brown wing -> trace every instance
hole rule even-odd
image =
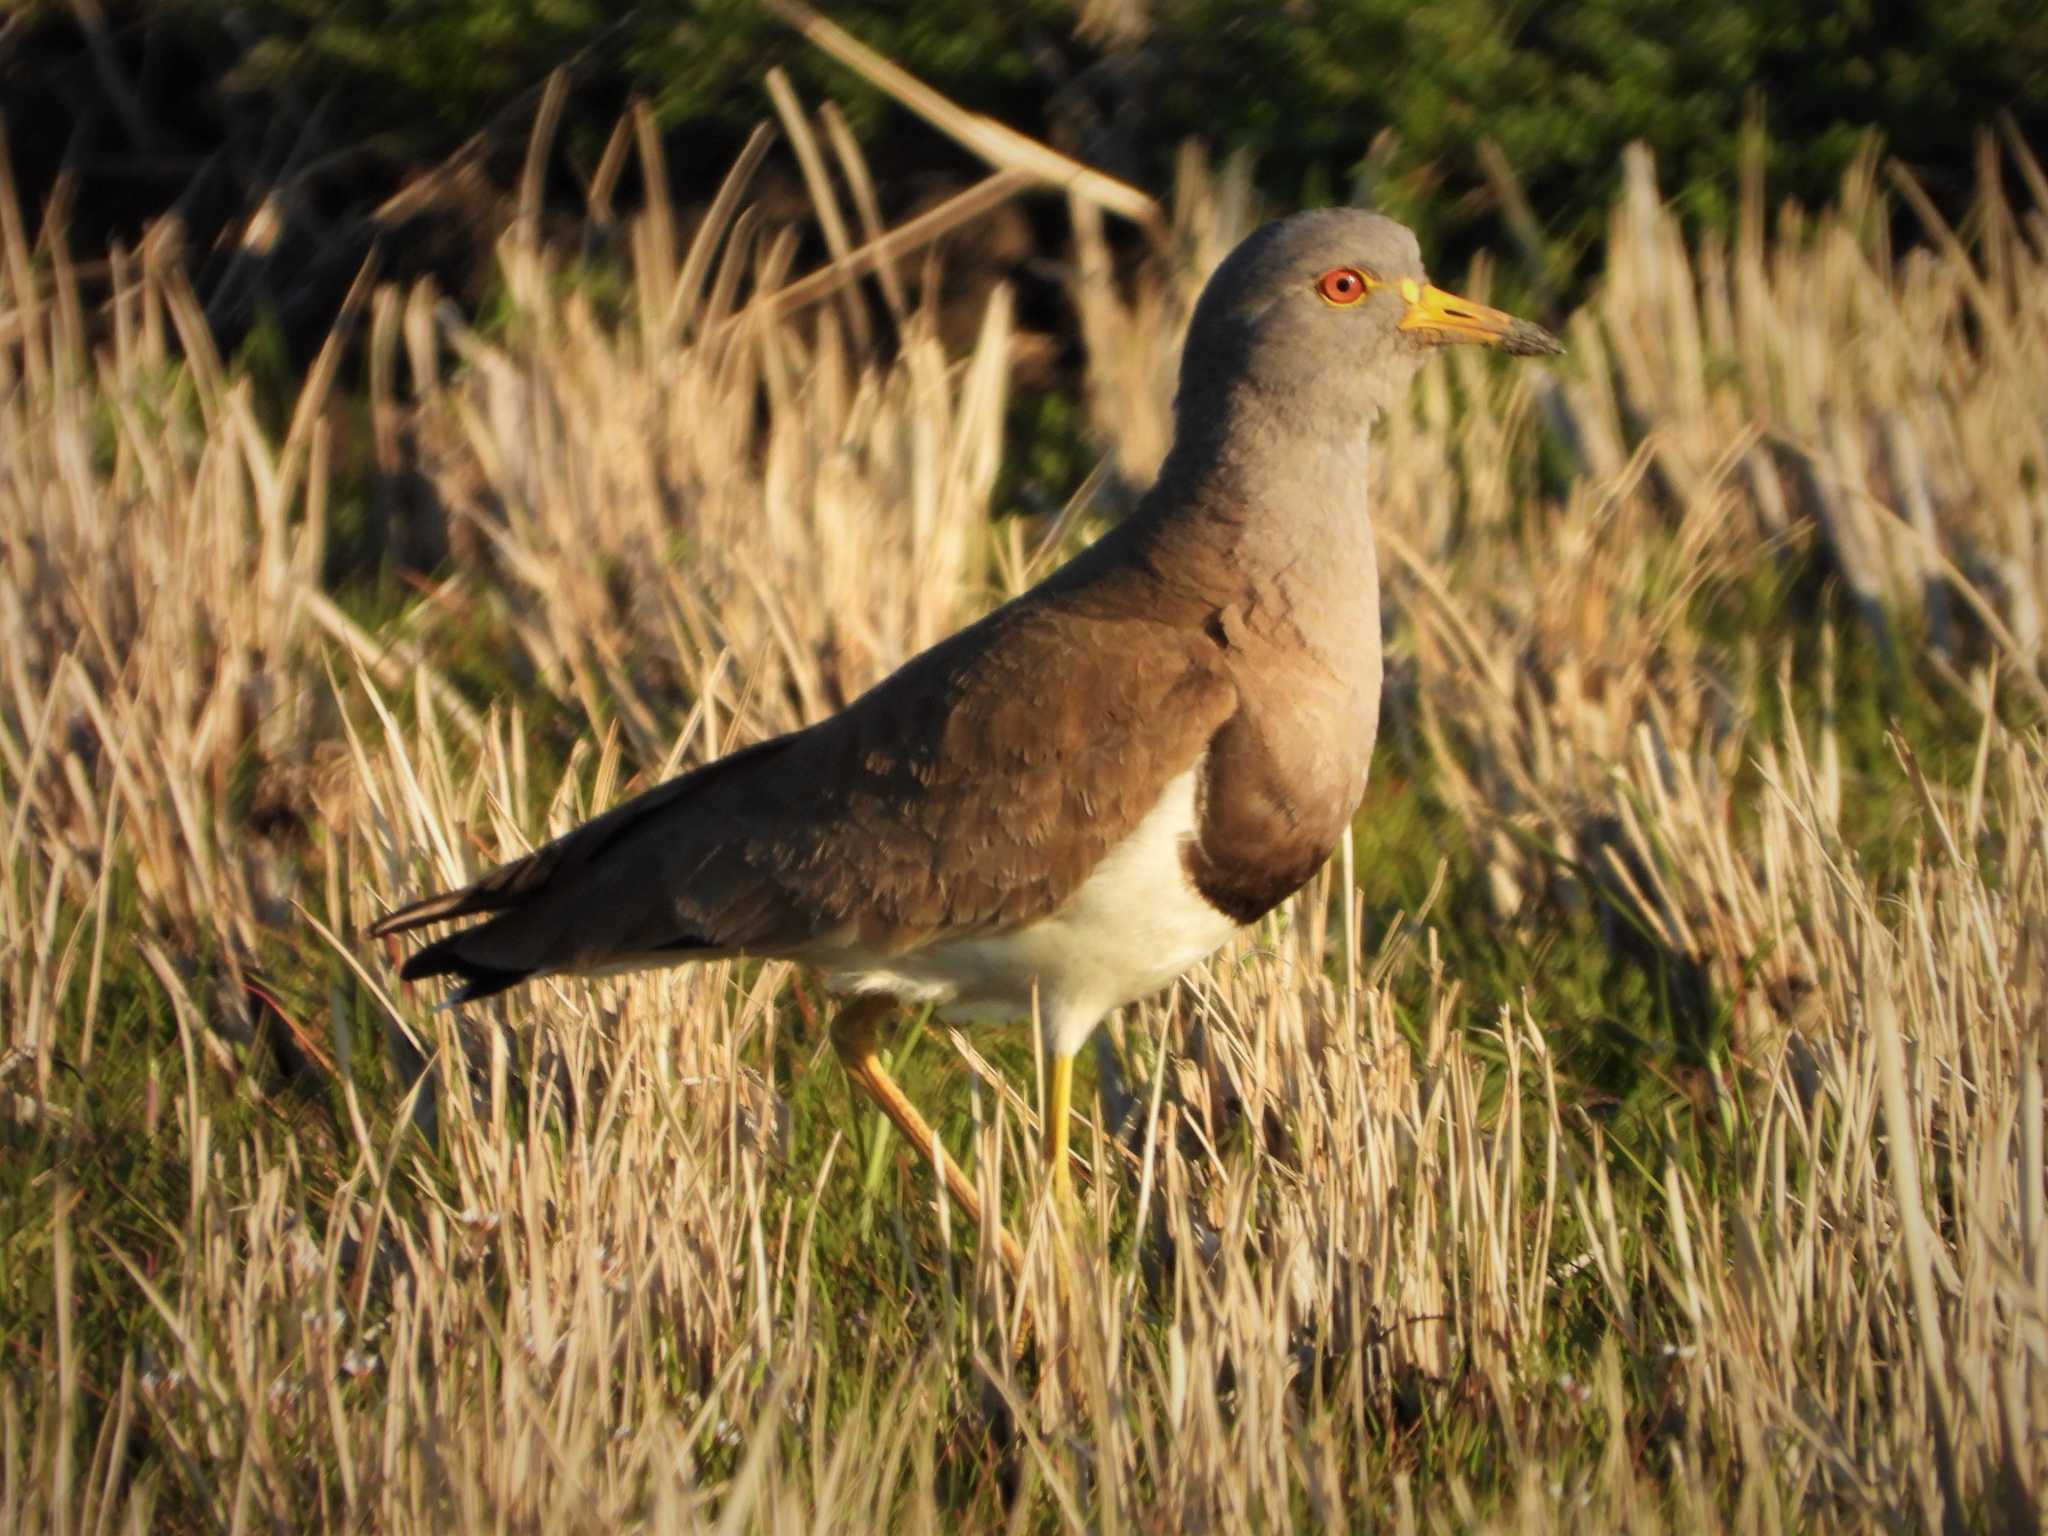
[[[1042,588],[920,656],[836,717],[722,760],[649,791],[465,889],[394,913],[372,931],[383,934],[450,917],[490,913],[488,922],[429,945],[405,966],[407,978],[454,973],[476,997],[542,972],[591,970],[710,952],[800,956],[809,948],[853,942],[880,952],[903,952],[941,932],[1011,928],[1055,911],[1155,803],[1164,786],[1195,763],[1238,702],[1218,648],[1199,628],[1164,621],[1141,603],[1068,602]]]

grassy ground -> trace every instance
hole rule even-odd
[[[589,257],[505,236],[503,320],[480,332],[422,290],[362,292],[366,406],[336,402],[339,343],[277,403],[217,356],[169,246],[123,254],[88,295],[57,230],[31,236],[0,203],[0,1525],[10,1530],[815,1528],[2038,1529],[2048,1404],[2041,948],[2048,926],[2048,743],[2041,734],[2048,331],[2048,199],[1889,251],[1867,173],[1821,218],[1746,216],[1729,246],[1687,247],[1638,161],[1614,213],[1603,279],[1556,370],[1443,359],[1383,430],[1376,491],[1390,631],[1383,744],[1350,848],[1305,893],[1166,997],[1129,1012],[1081,1099],[1090,1232],[1058,1261],[1040,1222],[1036,1065],[1022,1029],[964,1038],[915,1022],[896,1048],[908,1082],[1032,1250],[1018,1283],[931,1198],[922,1161],[848,1100],[811,982],[768,964],[540,985],[486,1006],[434,1013],[360,931],[402,895],[462,878],[681,764],[818,716],[1084,541],[1161,452],[1175,340],[1201,276],[1253,217],[1244,183],[1188,163],[1159,259],[1117,287],[1084,204],[1071,283],[1104,482],[1063,516],[1016,507],[1003,466],[1015,330],[1001,294],[967,356],[947,356],[916,310],[761,307],[791,248],[725,213],[686,241],[659,208],[641,222],[601,303],[568,274]]]

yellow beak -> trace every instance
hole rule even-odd
[[[1539,326],[1412,279],[1401,282],[1401,293],[1408,307],[1397,328],[1416,334],[1419,340],[1431,345],[1478,343],[1515,355],[1559,355],[1566,350],[1557,338]]]

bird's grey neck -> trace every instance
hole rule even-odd
[[[1369,511],[1369,420],[1354,405],[1347,416],[1277,415],[1244,408],[1221,420],[1205,420],[1183,405],[1174,442],[1151,500],[1163,542],[1203,553],[1237,578],[1255,582],[1283,581],[1308,587],[1354,585],[1373,558]]]

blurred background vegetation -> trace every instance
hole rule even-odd
[[[826,6],[847,29],[953,98],[1151,191],[1166,187],[1175,149],[1189,137],[1255,157],[1260,187],[1277,205],[1369,200],[1419,226],[1439,270],[1456,276],[1480,249],[1493,253],[1504,289],[1557,315],[1580,294],[1629,142],[1652,147],[1666,191],[1697,224],[1726,223],[1746,167],[1770,198],[1822,203],[1871,135],[1957,217],[1971,196],[1982,132],[1999,123],[2036,142],[2048,137],[2048,9],[2034,0],[1736,0],[1704,6],[1688,0],[1293,0],[1031,0],[999,7],[952,0]],[[32,218],[61,196],[76,252],[89,254],[175,208],[199,251],[231,239],[263,200],[289,214],[299,249],[210,317],[230,332],[265,315],[317,340],[370,244],[382,242],[389,276],[433,271],[460,294],[487,284],[493,213],[476,204],[510,196],[543,82],[560,67],[570,83],[551,201],[576,215],[623,108],[644,99],[669,137],[675,198],[706,198],[752,124],[770,114],[761,81],[770,65],[788,68],[802,94],[840,102],[872,165],[890,218],[951,188],[972,172],[962,151],[804,42],[754,0],[657,0],[625,8],[596,0],[15,0],[0,24],[0,107]],[[399,239],[367,214],[454,157],[465,170],[409,209],[437,214]],[[1063,248],[1061,209],[1045,207],[1007,257],[1020,269]]]

